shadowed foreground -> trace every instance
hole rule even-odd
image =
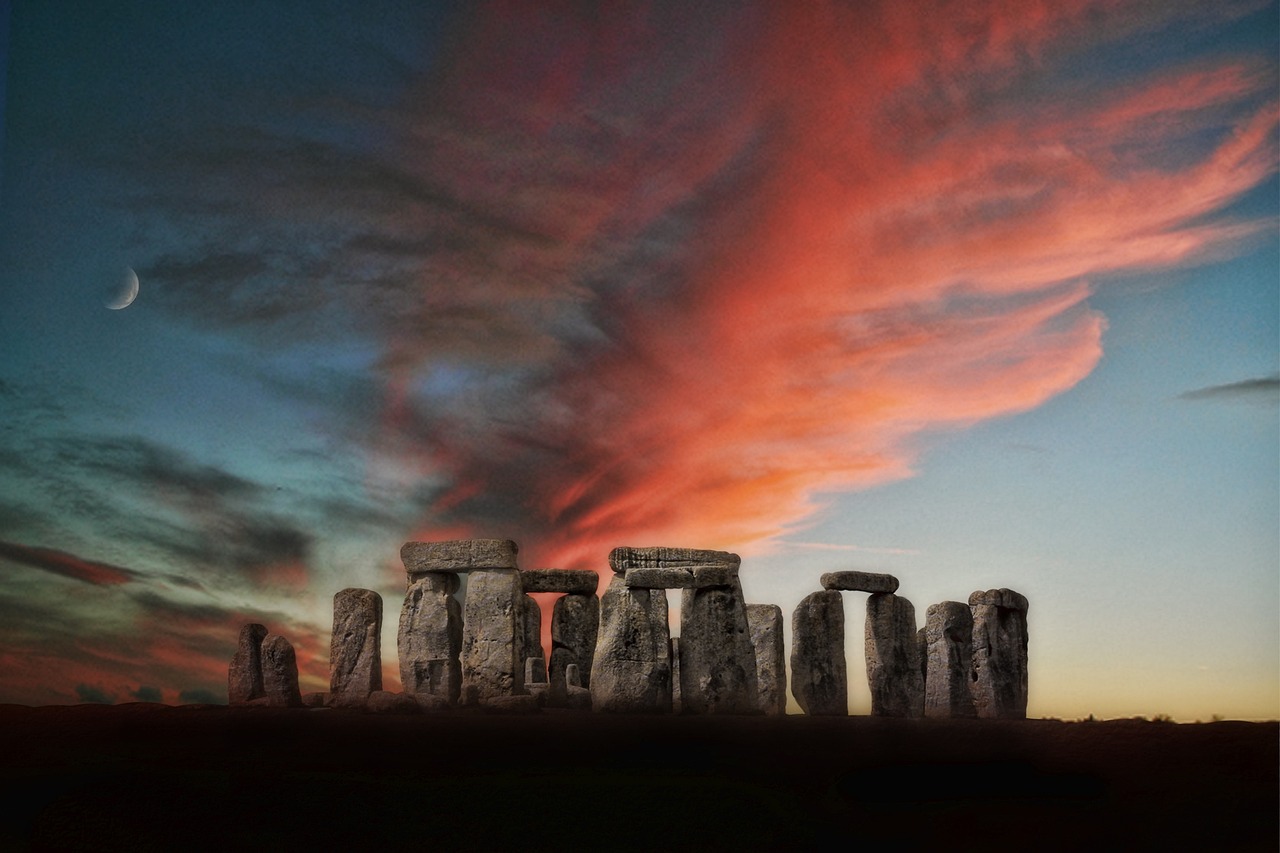
[[[565,713],[518,717],[469,714],[393,717],[314,711],[136,704],[121,706],[0,707],[0,750],[6,818],[0,826],[0,849],[172,850],[177,849],[408,849],[455,845],[468,850],[724,850],[841,849],[892,841],[909,848],[941,843],[939,849],[1146,849],[1174,843],[1180,849],[1278,849],[1278,724],[1018,721],[913,721],[872,718],[616,717]]]

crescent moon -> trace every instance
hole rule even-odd
[[[138,277],[132,268],[126,267],[120,285],[105,303],[106,307],[112,310],[121,310],[131,305],[138,295],[140,285]]]

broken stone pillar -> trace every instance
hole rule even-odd
[[[483,704],[499,698],[523,694],[525,596],[522,589],[519,572],[515,569],[473,570],[469,577],[464,611],[463,628],[462,673],[465,694],[469,700]]]
[[[671,675],[667,597],[664,589],[628,589],[622,576],[615,576],[600,601],[599,637],[593,660],[589,687],[593,709],[600,712],[643,713],[669,713],[671,706]]]
[[[926,671],[924,716],[934,718],[975,717],[971,688],[973,619],[969,606],[961,602],[947,601],[929,606],[923,631],[926,643],[927,666]]]
[[[590,688],[592,673],[592,663],[596,648],[600,617],[600,601],[594,593],[594,586],[591,594],[574,593],[566,594],[554,603],[551,628],[552,646],[549,670],[549,681],[553,684],[564,684],[568,665],[576,665],[580,673],[582,687]]]
[[[437,696],[452,705],[458,702],[461,688],[462,608],[454,594],[460,586],[459,575],[449,572],[425,572],[411,575],[400,619],[397,640],[401,680],[405,694]]]
[[[758,714],[757,667],[741,585],[734,577],[731,585],[684,589],[682,596],[679,661],[682,714]]]
[[[523,638],[522,643],[522,669],[525,673],[523,681],[527,686],[530,682],[528,664],[530,660],[536,660],[543,670],[538,674],[537,683],[546,683],[546,661],[541,644],[541,632],[542,628],[541,611],[539,604],[532,596],[525,594],[523,598],[522,621]]]
[[[824,590],[806,595],[793,613],[792,625],[791,684],[792,692],[803,711],[810,715],[848,715],[847,672],[844,651],[844,612],[840,591]]]
[[[283,636],[271,634],[263,639],[261,648],[262,680],[266,704],[275,707],[302,707],[302,702],[299,685],[295,651],[291,643]]]
[[[261,657],[261,645],[268,632],[265,626],[255,623],[243,625],[239,634],[237,650],[230,663],[228,673],[228,701],[231,706],[245,704],[264,695],[263,675]]]
[[[890,593],[878,593],[868,596],[865,626],[865,655],[873,716],[922,717],[924,704],[924,685],[921,677],[914,608],[909,600]]]
[[[334,595],[334,619],[330,650],[330,693],[337,704],[363,704],[371,692],[382,689],[380,645],[382,614],[382,600],[378,593],[368,589],[347,588]]]
[[[1025,719],[1026,715],[1028,682],[1027,655],[1028,644],[1027,621],[1028,601],[1023,595],[1004,588],[973,592],[968,601],[973,619],[971,689],[976,715],[981,718]]]
[[[747,604],[746,609],[748,627],[756,661],[757,707],[760,712],[769,715],[784,715],[786,711],[786,679],[783,625],[783,615],[780,606],[769,604]]]

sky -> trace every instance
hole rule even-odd
[[[241,623],[260,621],[296,645],[304,692],[326,689],[332,594],[351,586],[384,596],[383,679],[398,690],[394,637],[405,582],[398,549],[406,539],[512,538],[523,568],[592,568],[608,581],[607,552],[616,545],[709,547],[739,552],[747,601],[780,604],[786,619],[828,570],[894,573],[921,626],[929,604],[1005,586],[1029,597],[1031,717],[1167,715],[1180,719],[1280,718],[1280,241],[1278,4],[1177,2],[561,3],[105,3],[16,0],[7,11],[0,184],[0,703],[226,701],[226,671]],[[864,595],[844,593],[852,713],[870,712],[862,655]],[[128,308],[108,309],[131,268],[140,288]]]

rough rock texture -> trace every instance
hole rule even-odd
[[[1027,614],[1029,607],[1029,603],[1025,596],[1006,588],[976,591],[969,596],[968,602],[969,606],[989,605],[1018,610]]]
[[[868,596],[865,626],[865,655],[873,716],[918,717],[923,716],[924,698],[924,685],[921,677],[914,608],[909,600],[889,593],[879,593]]]
[[[522,691],[523,673],[524,597],[518,572],[514,569],[475,571],[470,575],[464,608],[463,630],[462,675],[465,701],[486,704],[495,698],[519,695]]]
[[[899,587],[899,582],[897,578],[891,575],[853,571],[842,571],[822,574],[820,580],[821,585],[825,590],[856,591],[871,593],[895,593]]]
[[[525,659],[525,666],[523,680],[526,689],[536,685],[544,685],[548,684],[545,661],[542,657],[530,657]]]
[[[491,539],[469,539],[432,542],[406,542],[401,549],[401,557],[407,573],[413,575],[423,572],[439,572],[462,573],[492,569],[516,569],[518,547],[514,541]]]
[[[972,644],[973,622],[970,607],[963,602],[946,601],[929,606],[923,631],[927,657],[924,716],[934,718],[973,717],[975,712],[970,690],[972,666]]]
[[[620,574],[629,569],[642,568],[664,568],[676,566],[685,566],[719,564],[730,565],[736,567],[740,565],[740,557],[734,553],[711,550],[670,547],[619,547],[612,550],[609,556],[609,562],[613,571]]]
[[[747,621],[756,661],[757,707],[760,712],[769,715],[783,715],[786,711],[786,678],[783,615],[780,606],[769,604],[747,604],[746,609]]]
[[[1015,605],[1011,607],[982,603],[970,605],[973,620],[971,689],[976,715],[982,718],[1022,719],[1026,717],[1028,676],[1027,663],[1028,636],[1027,631],[1027,600],[1011,590],[990,590],[970,596],[970,601],[999,600]]]
[[[404,692],[411,694],[428,694],[438,696],[450,703],[458,702],[461,686],[462,606],[451,593],[458,585],[457,575],[449,573],[423,573],[415,576],[409,585],[401,613],[397,640],[400,674]]]
[[[267,704],[274,707],[303,707],[299,686],[295,651],[291,643],[281,635],[269,635],[262,641],[261,654],[264,695]]]
[[[257,623],[251,623],[243,626],[240,631],[237,649],[230,663],[228,673],[228,701],[230,705],[239,705],[264,696],[264,691],[261,658],[261,643],[268,634],[266,627]]]
[[[366,702],[365,707],[368,712],[378,714],[414,714],[419,713],[423,710],[413,695],[386,691],[374,691],[369,696]]]
[[[824,590],[807,595],[794,610],[792,622],[791,690],[802,710],[811,715],[848,715],[847,672],[844,650],[844,611],[840,592],[832,590]]]
[[[587,595],[594,595],[597,591],[599,583],[599,573],[592,570],[573,570],[545,569],[543,570],[525,570],[521,576],[523,588],[526,593],[561,593]]]
[[[481,708],[487,711],[505,714],[530,714],[541,713],[542,697],[524,694],[525,695],[490,696],[479,701]]]
[[[735,581],[732,587],[688,588],[682,593],[679,662],[682,714],[753,714],[758,712],[756,662],[741,586]]]
[[[601,712],[642,713],[668,713],[671,707],[671,673],[667,600],[665,590],[629,589],[621,576],[614,576],[600,602],[599,637],[592,664],[589,689],[594,710]]]
[[[926,633],[926,629],[923,625],[917,631],[916,639],[917,651],[921,667],[921,676],[922,682],[926,684],[926,693],[927,687],[928,652]]]
[[[301,696],[302,705],[308,708],[323,708],[328,704],[329,694],[322,692],[310,692]]]
[[[724,563],[704,565],[629,568],[624,573],[626,585],[631,588],[684,589],[697,589],[715,587],[730,587],[738,581],[738,566]]]
[[[528,672],[527,665],[529,660],[537,660],[542,668],[538,682],[546,683],[546,659],[542,646],[542,621],[540,604],[528,594],[523,596],[521,657],[521,672]],[[522,680],[526,685],[530,681],[526,675]]]
[[[683,707],[680,678],[680,642],[678,637],[672,637],[669,642],[669,659],[671,663],[672,705],[672,713],[677,714],[683,713]]]
[[[580,687],[590,687],[593,657],[596,649],[600,615],[600,604],[596,594],[567,594],[556,601],[553,608],[551,629],[552,647],[549,671],[549,681],[554,684],[564,683],[566,670],[571,665],[576,665],[581,675]]]
[[[348,587],[335,595],[333,607],[334,618],[330,649],[330,691],[337,703],[363,703],[371,692],[382,689],[380,642],[382,615],[382,599],[375,591]]]

